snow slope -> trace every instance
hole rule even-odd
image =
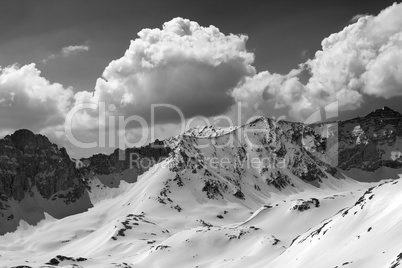
[[[94,207],[85,213],[75,215],[58,220],[48,217],[37,226],[22,224],[16,232],[4,235],[0,240],[1,265],[8,267],[25,264],[34,267],[40,267],[58,255],[88,259],[82,262],[64,261],[59,264],[67,267],[73,263],[87,267],[125,267],[120,265],[126,263],[132,267],[158,267],[164,265],[178,267],[198,266],[203,267],[238,267],[272,261],[287,249],[293,239],[346,206],[351,206],[368,185],[351,181],[327,180],[319,188],[307,183],[297,191],[285,193],[273,193],[263,201],[261,207],[245,201],[239,202],[236,198],[225,200],[211,200],[201,193],[193,190],[197,188],[197,181],[182,181],[188,186],[182,189],[177,184],[170,187],[172,203],[162,204],[152,198],[170,175],[173,180],[174,173],[163,167],[161,163],[151,172],[142,175],[136,184],[129,184],[123,181],[118,188],[109,188],[108,191],[119,191],[118,195],[110,194],[98,199]],[[299,203],[299,199],[308,200],[312,195],[319,200],[320,204],[302,212],[293,207]],[[181,206],[181,212],[171,207],[176,204]]]
[[[354,205],[342,210],[334,216],[324,221],[299,237],[294,242],[283,254],[265,267],[379,267],[398,267],[401,261],[402,251],[402,242],[400,238],[402,234],[402,220],[400,196],[402,185],[399,181],[387,181],[367,190]]]
[[[26,266],[33,267],[207,267],[333,267],[345,265],[352,267],[390,267],[397,262],[401,225],[398,198],[402,184],[396,182],[368,183],[358,182],[347,176],[336,178],[330,166],[307,151],[312,145],[320,154],[320,139],[307,127],[287,122],[276,122],[262,117],[248,125],[215,135],[209,135],[210,130],[204,130],[197,134],[176,136],[169,141],[173,146],[171,156],[139,176],[128,171],[123,173],[121,178],[114,174],[90,180],[88,197],[93,205],[87,212],[58,219],[48,216],[36,226],[31,226],[21,221],[17,231],[0,236],[0,267]],[[308,149],[302,139],[308,136],[310,141]]]

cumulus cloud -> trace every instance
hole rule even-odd
[[[109,63],[96,83],[94,91],[81,91],[73,95],[72,89],[42,78],[39,70],[32,64],[20,67],[12,66],[0,69],[0,131],[25,127],[45,133],[53,133],[58,140],[64,137],[63,123],[70,107],[84,103],[105,104],[107,114],[127,116],[136,115],[149,119],[152,104],[166,103],[178,107],[187,119],[198,115],[207,117],[233,113],[236,101],[241,102],[244,116],[263,115],[269,116],[279,109],[286,110],[294,119],[303,120],[321,107],[338,99],[341,111],[357,109],[365,100],[365,96],[388,98],[402,96],[402,4],[395,4],[375,16],[357,16],[352,24],[322,40],[322,49],[315,56],[287,74],[276,74],[268,71],[256,72],[253,66],[254,54],[246,49],[247,35],[223,34],[216,26],[204,27],[195,22],[179,17],[165,23],[161,29],[142,29],[122,57]],[[78,112],[74,118],[72,127],[80,136],[96,138],[98,126],[104,127],[110,122],[97,122],[98,114],[92,109]],[[178,114],[172,110],[157,114],[156,120],[160,133],[169,133],[177,129]],[[64,47],[55,57],[64,57],[90,50],[89,46],[85,45]],[[299,78],[307,70],[311,75],[307,83],[302,83]],[[139,130],[134,128],[132,137],[140,137]],[[164,131],[162,126],[169,126]]]
[[[125,116],[136,115],[149,118],[151,104],[166,103],[178,107],[184,114],[186,118],[198,115],[211,116],[224,113],[235,103],[230,91],[246,77],[255,74],[255,70],[253,66],[254,55],[246,50],[247,36],[230,34],[226,35],[214,26],[204,27],[195,22],[181,18],[176,18],[163,25],[162,29],[144,29],[138,33],[138,38],[132,41],[124,56],[111,62],[105,69],[101,78],[97,80],[94,92],[79,92],[75,97],[77,104],[87,102],[113,104],[117,107],[116,112]],[[177,114],[165,112],[155,119],[161,123],[174,121],[178,119]]]
[[[265,72],[258,74],[233,91],[234,98],[244,102],[248,101],[255,106],[261,106],[268,103],[275,103],[276,107],[289,106],[290,114],[296,119],[300,119],[319,108],[338,99],[341,110],[352,110],[361,106],[365,96],[372,96],[386,98],[402,96],[402,4],[394,4],[381,12],[376,16],[356,16],[356,22],[348,26],[341,31],[331,35],[322,41],[322,49],[316,53],[314,58],[301,65],[310,71],[311,76],[307,84],[303,85],[299,80],[296,69],[287,75],[271,74]]]
[[[284,75],[276,74],[272,74],[267,71],[261,72],[252,77],[246,78],[244,83],[235,88],[232,92],[232,95],[236,101],[241,103],[244,117],[243,121],[252,116],[257,115],[269,115],[274,113],[273,110],[283,108],[291,107],[289,113],[294,119],[301,120],[310,113],[313,108],[305,96],[305,92],[304,85],[299,81],[298,76],[302,71],[302,69],[299,70],[295,69]]]
[[[0,121],[1,131],[13,130],[23,128],[28,128],[34,131],[38,132],[44,129],[63,124],[65,116],[72,102],[74,94],[71,88],[64,88],[61,84],[55,83],[51,83],[41,76],[41,72],[35,67],[35,63],[19,67],[15,65],[2,68],[0,66]]]
[[[340,32],[333,34],[322,41],[322,51],[317,52],[314,59],[307,63],[312,71],[312,76],[307,87],[311,87],[312,92],[318,94],[323,93],[329,96],[338,95],[340,94],[345,97],[339,99],[344,105],[354,107],[346,97],[350,97],[356,103],[355,107],[361,104],[363,94],[375,95],[375,96],[388,98],[402,95],[402,82],[401,61],[402,41],[401,37],[402,31],[402,4],[395,4],[381,12],[378,16],[369,16],[361,17],[356,23],[349,26]]]
[[[360,18],[370,15],[368,14],[358,14],[354,16],[350,19],[351,20],[348,22],[352,23],[356,23]]]

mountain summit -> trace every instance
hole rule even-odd
[[[56,218],[61,218],[86,211],[91,206],[80,172],[75,168],[75,164],[70,158],[64,148],[59,149],[56,144],[52,144],[44,135],[37,135],[26,129],[16,131],[0,140],[0,233],[12,231],[17,227],[21,220],[33,225],[45,218],[44,212]]]
[[[376,117],[383,118],[398,118],[402,117],[402,115],[398,112],[386,106],[385,106],[380,109],[378,109],[368,114],[366,117],[371,118],[378,118]]]

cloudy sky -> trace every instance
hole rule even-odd
[[[211,120],[219,116],[227,116],[237,124],[255,115],[284,116],[289,120],[303,121],[318,109],[337,100],[339,104],[339,119],[360,116],[386,105],[402,113],[402,5],[391,1],[276,1],[254,1],[250,3],[229,1],[105,1],[99,0],[73,1],[15,1],[0,1],[0,137],[24,127],[46,135],[54,142],[65,147],[75,157],[88,156],[96,152],[112,152],[123,135],[134,144],[178,134],[181,125],[178,113],[171,108],[156,108],[153,135],[145,137],[141,123],[151,124],[151,105],[165,103],[178,108],[186,120],[201,116],[224,126],[225,120]],[[66,126],[71,133],[81,145],[73,144],[66,134]],[[99,122],[99,110],[107,117]],[[239,102],[242,110],[240,121],[238,114]],[[119,117],[131,123],[118,122]]]

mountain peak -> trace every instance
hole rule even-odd
[[[21,129],[16,131],[12,134],[10,136],[11,139],[16,146],[17,148],[22,149],[26,146],[31,147],[51,147],[52,143],[48,140],[48,138],[44,136],[39,134],[35,134],[31,131],[27,129]]]
[[[399,112],[395,111],[392,109],[386,106],[383,107],[372,112],[367,115],[366,117],[376,117],[389,118],[402,117],[402,116]]]
[[[12,134],[10,136],[15,138],[23,136],[26,137],[34,137],[37,135],[35,134],[30,130],[28,129],[20,129],[18,130],[17,130]]]

